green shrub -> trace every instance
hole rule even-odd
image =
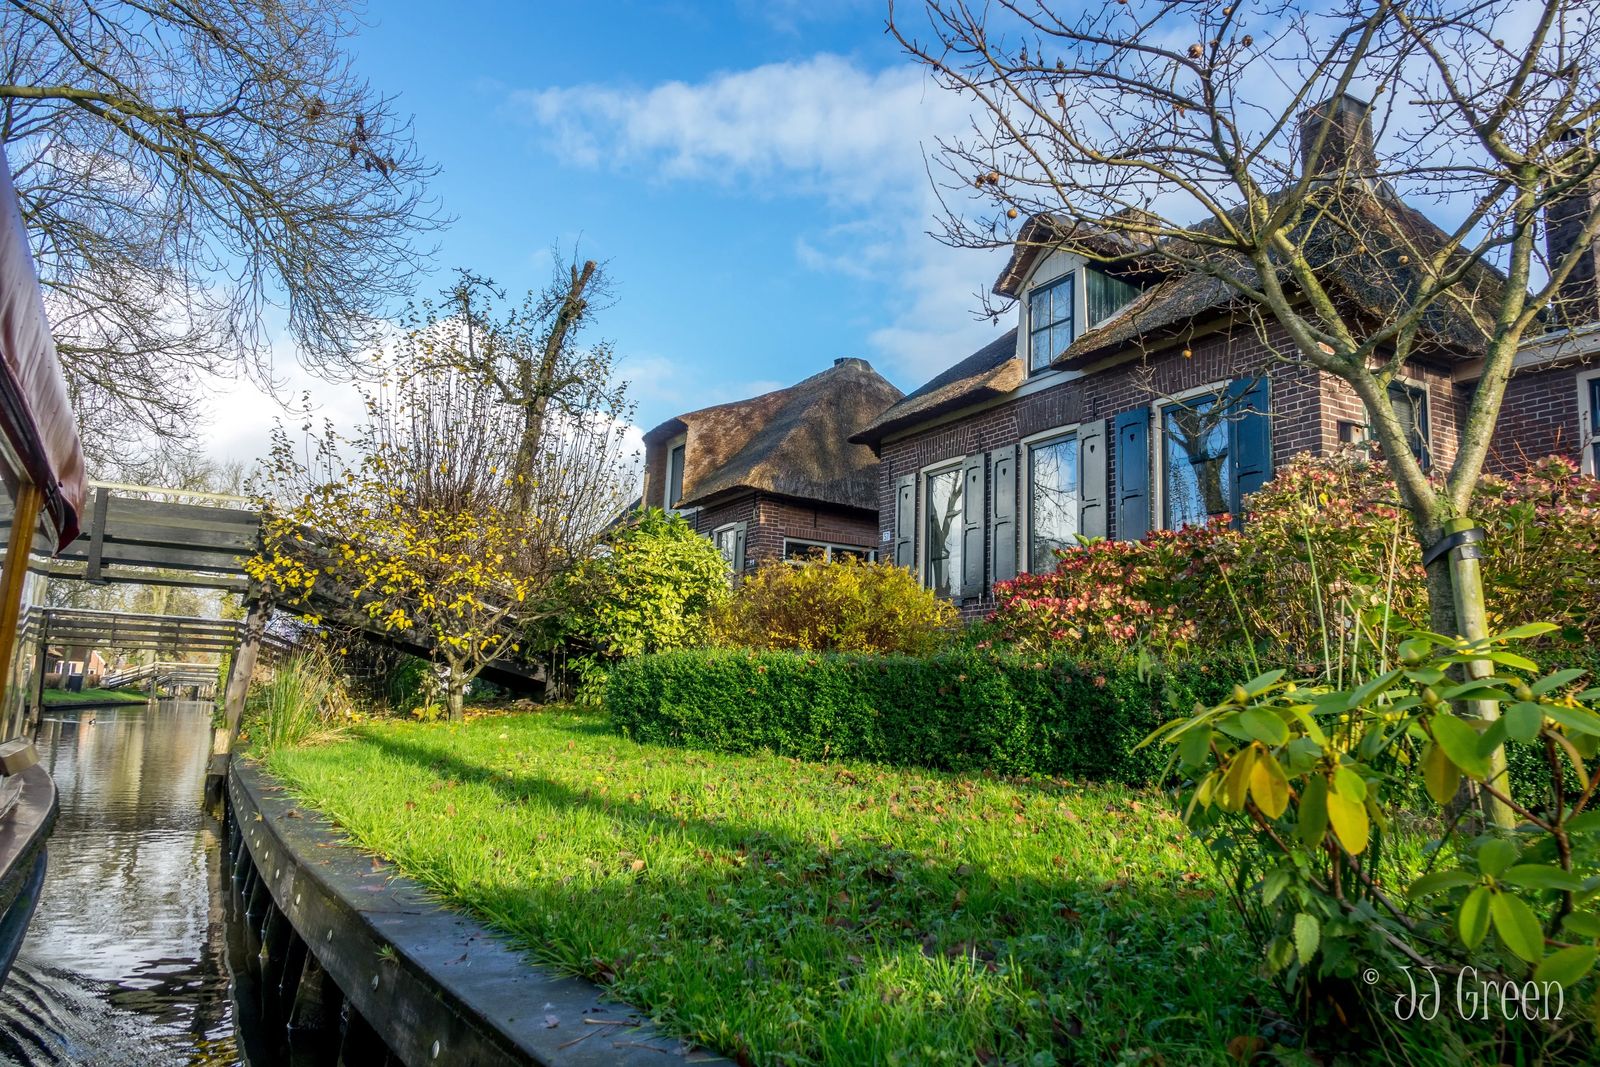
[[[1207,526],[1154,532],[1142,542],[1098,541],[1063,552],[1056,570],[999,583],[986,633],[999,641],[1026,649],[1063,648],[1085,657],[1135,645],[1162,654],[1243,642],[1261,650],[1263,664],[1291,667],[1296,673],[1324,673],[1336,682],[1342,666],[1340,642],[1350,639],[1392,655],[1401,632],[1429,624],[1426,580],[1408,520],[1384,465],[1344,451],[1327,457],[1297,456],[1250,503],[1249,520],[1240,531],[1219,520]],[[1555,661],[1600,642],[1600,550],[1600,481],[1579,475],[1567,461],[1552,457],[1511,479],[1483,478],[1473,501],[1474,516],[1485,529],[1483,573],[1491,624],[1500,628],[1550,619],[1562,629],[1537,643],[1535,656]]]
[[[930,657],[711,650],[678,651],[626,660],[611,670],[604,697],[615,728],[636,740],[737,753],[764,751],[805,759],[854,759],[948,770],[1087,778],[1135,783],[1151,781],[1160,768],[1157,756],[1134,748],[1176,707],[1218,701],[1247,667],[1238,657],[1224,654],[1167,668],[1144,668],[1130,659],[1108,664],[1082,664],[1061,658],[1030,658],[959,647]]]
[[[246,732],[250,741],[263,752],[304,744],[354,716],[354,710],[342,679],[327,656],[313,653],[294,656],[277,666],[267,681],[253,690],[248,700]]]
[[[632,521],[612,533],[602,554],[578,564],[562,581],[559,588],[560,616],[554,642],[583,680],[591,680],[618,658],[702,645],[708,640],[710,615],[728,595],[729,581],[726,561],[712,541],[699,535],[682,517],[653,508],[640,511]]]
[[[1179,800],[1185,819],[1211,849],[1236,894],[1234,900],[1307,1031],[1342,1034],[1365,1051],[1394,1050],[1396,1006],[1428,978],[1459,974],[1475,992],[1481,980],[1563,1001],[1574,1020],[1539,1013],[1467,1019],[1456,1033],[1472,1051],[1450,1062],[1591,1062],[1583,1010],[1595,991],[1589,976],[1600,953],[1600,878],[1600,823],[1591,789],[1568,787],[1600,775],[1600,688],[1582,690],[1584,673],[1573,667],[1544,674],[1518,647],[1554,626],[1534,623],[1476,643],[1427,633],[1404,634],[1398,667],[1345,689],[1272,671],[1237,685],[1224,701],[1197,707],[1151,734],[1188,781]],[[1485,814],[1457,810],[1465,780],[1504,808],[1500,829]],[[1523,751],[1521,790],[1510,789],[1493,764],[1501,744],[1509,757]],[[1499,717],[1490,725],[1458,713],[1452,700],[1492,701]],[[1492,661],[1495,676],[1457,683],[1452,674],[1480,661]],[[1448,1011],[1438,1013],[1441,1033],[1458,1026]]]
[[[946,641],[959,616],[953,604],[920,585],[911,571],[885,563],[868,563],[851,558],[836,561],[770,562],[744,579],[713,619],[715,644],[732,648],[806,650],[810,651],[930,654]]]

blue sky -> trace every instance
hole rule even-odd
[[[936,136],[958,131],[965,109],[908,64],[885,32],[883,0],[731,0],[726,3],[487,4],[375,3],[352,49],[360,69],[415,117],[419,145],[443,169],[434,187],[456,222],[442,237],[434,290],[451,267],[468,266],[516,292],[545,284],[552,243],[608,262],[619,297],[597,328],[618,347],[646,428],[676,413],[792,383],[847,355],[864,357],[908,390],[995,334],[972,315],[999,266],[995,254],[952,250],[927,237],[935,205],[921,158]],[[216,408],[210,443],[219,455],[248,459],[270,423],[271,407],[241,383],[226,389]],[[347,391],[289,374],[290,389],[311,388],[326,415],[343,421],[358,411]]]

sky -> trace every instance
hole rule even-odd
[[[419,284],[429,294],[445,286],[450,268],[468,267],[516,293],[543,286],[550,276],[552,246],[606,262],[617,296],[591,335],[614,342],[645,429],[684,411],[784,387],[849,356],[865,358],[902,389],[910,390],[1003,330],[976,318],[980,298],[1002,266],[1000,254],[948,248],[930,237],[936,204],[923,157],[964,124],[965,107],[911,66],[885,31],[884,0],[729,0],[721,3],[439,4],[375,0],[351,50],[359,69],[413,117],[420,149],[443,169],[432,187],[455,222],[440,236],[435,275]],[[214,458],[249,462],[262,455],[278,405],[245,380],[218,381],[201,441]],[[361,411],[354,389],[305,377],[285,350],[276,362],[284,396],[311,392],[315,417],[352,425]]]

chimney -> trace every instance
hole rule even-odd
[[[1549,322],[1550,329],[1571,329],[1600,321],[1600,247],[1593,240],[1582,252],[1573,269],[1551,300]],[[1546,204],[1544,237],[1547,261],[1552,268],[1577,248],[1587,218],[1600,200],[1600,174],[1592,174],[1570,192]],[[1575,171],[1584,169],[1592,150],[1579,144],[1564,157],[1572,163]]]
[[[1299,119],[1302,173],[1334,176],[1342,173],[1355,177],[1370,177],[1377,172],[1377,159],[1369,116],[1371,105],[1348,94],[1339,94],[1304,110]],[[1323,138],[1321,145],[1317,144],[1319,136]]]

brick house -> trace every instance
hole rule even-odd
[[[849,440],[903,395],[864,360],[847,358],[793,386],[748,399],[698,410],[669,419],[646,433],[643,504],[677,511],[717,544],[735,571],[750,570],[766,560],[848,556],[876,559],[878,540],[878,460],[870,447]]]
[[[852,438],[878,454],[879,534],[896,561],[974,616],[990,608],[992,583],[1053,564],[1052,549],[1074,544],[1078,535],[1130,538],[1243,510],[1243,501],[1292,455],[1368,440],[1366,407],[1343,381],[1291,357],[1294,347],[1277,323],[1267,322],[1215,278],[1157,267],[1136,248],[1108,248],[1112,234],[1065,233],[1052,218],[1035,217],[1024,226],[993,292],[1017,302],[1017,325],[895,403]],[[1309,248],[1326,287],[1357,314],[1382,315],[1407,283],[1404,251],[1439,245],[1445,234],[1378,180],[1347,190],[1365,233],[1342,228]],[[1414,354],[1388,394],[1423,461],[1449,462],[1484,334],[1483,313],[1472,299],[1431,311]],[[1580,418],[1594,420],[1600,397],[1581,393],[1596,375],[1571,368],[1578,345],[1568,330],[1555,363],[1541,362],[1534,344],[1507,398],[1506,430],[1495,442],[1495,462],[1502,467],[1555,451],[1577,452]],[[1332,123],[1321,159],[1376,159],[1364,102],[1339,96],[1302,114],[1302,142],[1312,143],[1312,124]],[[1503,278],[1486,268],[1471,276],[1471,295],[1490,303]],[[1313,174],[1317,157],[1301,162]]]

